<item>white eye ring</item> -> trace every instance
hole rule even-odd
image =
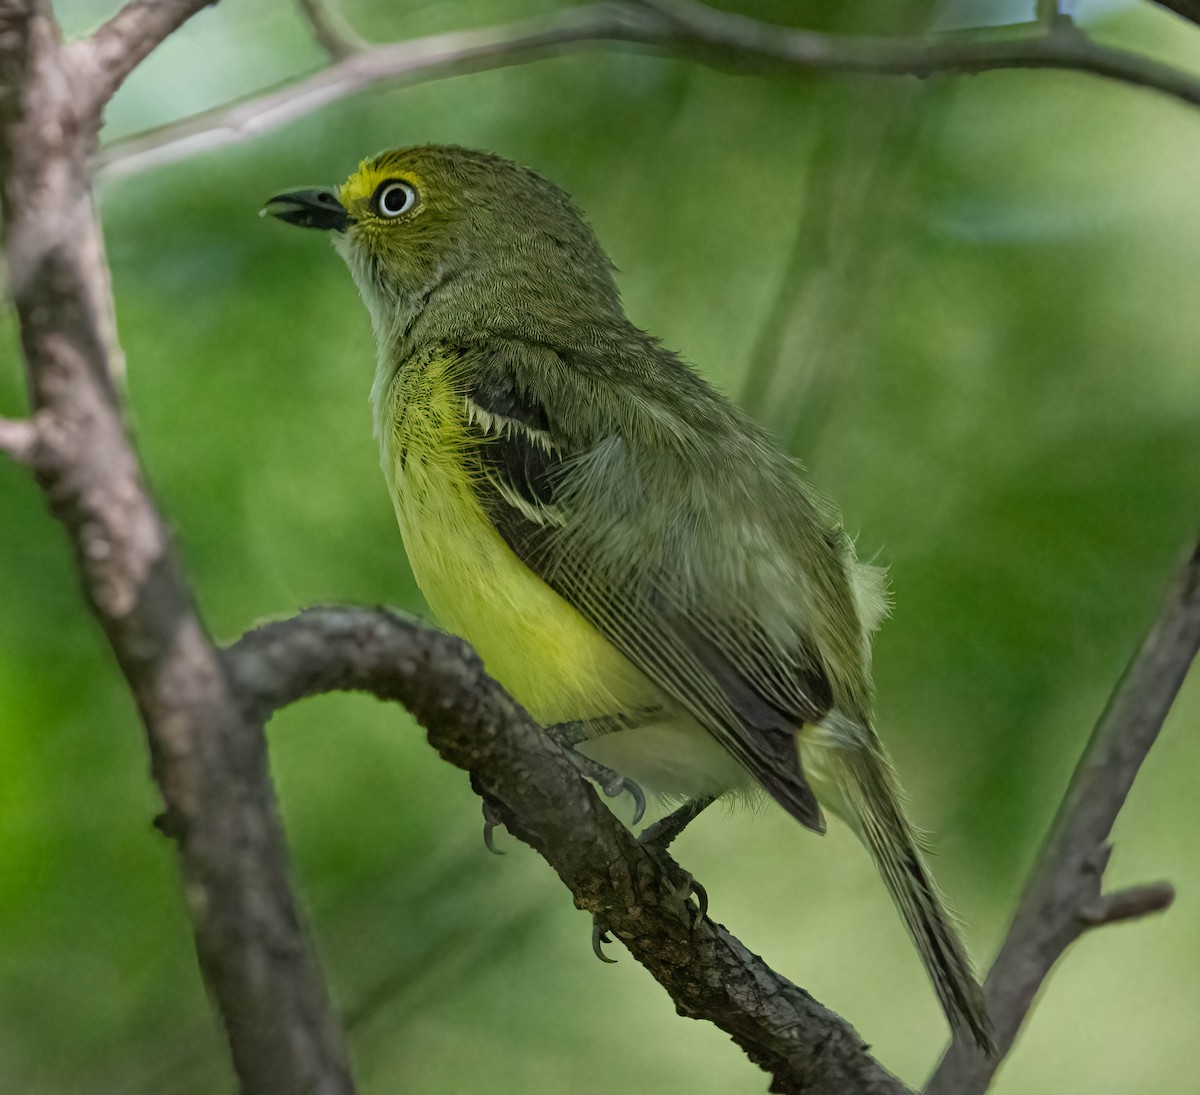
[[[416,190],[408,183],[394,179],[382,185],[376,193],[373,204],[378,215],[387,219],[394,219],[411,210],[418,200]]]

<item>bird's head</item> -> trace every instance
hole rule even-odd
[[[381,341],[393,340],[424,315],[439,338],[484,329],[528,336],[544,335],[550,329],[609,321],[623,315],[609,262],[574,203],[561,189],[529,170],[495,155],[451,146],[422,146],[389,151],[364,161],[339,188],[293,190],[270,199],[262,212],[290,223],[331,232],[335,247],[348,264]]]

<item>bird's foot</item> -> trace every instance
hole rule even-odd
[[[658,861],[668,880],[672,895],[684,905],[690,916],[690,927],[693,932],[697,929],[707,916],[709,902],[706,888],[695,879],[692,873],[681,867],[668,855],[648,849],[653,857]]]
[[[639,833],[639,841],[651,856],[660,864],[668,878],[682,877],[683,882],[675,887],[675,892],[690,911],[693,932],[707,915],[708,905],[707,891],[689,872],[680,867],[668,853],[669,846],[697,816],[716,800],[712,795],[686,803]]]
[[[639,842],[653,854],[666,852],[670,845],[698,815],[716,800],[712,795],[690,801],[646,828],[638,835]]]
[[[551,727],[548,731],[555,740],[564,747],[566,754],[581,774],[599,785],[607,797],[615,798],[627,792],[633,800],[634,808],[633,825],[639,824],[646,811],[646,801],[645,794],[637,783],[577,751],[573,743],[553,732],[559,728]]]
[[[686,804],[643,830],[638,838],[639,842],[662,869],[668,879],[679,879],[679,883],[670,883],[673,894],[688,908],[691,929],[693,933],[706,918],[708,910],[708,895],[705,887],[696,880],[692,874],[679,866],[667,851],[670,844],[696,816],[715,800],[708,796]],[[605,955],[602,945],[613,941],[598,917],[593,917],[592,950],[601,961],[611,964],[617,961]]]
[[[631,824],[636,825],[640,822],[646,812],[646,801],[645,794],[637,783],[574,750],[568,750],[568,755],[581,774],[598,784],[608,798],[617,798],[623,793],[628,793],[633,801],[634,813]]]
[[[676,877],[682,876],[682,884],[672,885],[672,894],[680,899],[689,913],[691,931],[695,932],[706,918],[708,909],[708,897],[706,889],[688,872],[672,862],[669,874]],[[600,961],[609,964],[615,964],[617,959],[609,957],[604,951],[603,946],[614,942],[608,930],[603,924],[599,916],[594,915],[591,939],[593,952]]]
[[[615,717],[557,724],[546,728],[546,733],[562,747],[580,774],[598,784],[608,798],[614,798],[628,792],[634,804],[634,813],[631,824],[636,826],[646,814],[646,797],[640,786],[632,780],[577,751],[576,745],[600,733],[611,732],[625,724],[623,717]],[[485,800],[482,807],[484,820],[483,838],[487,849],[497,855],[506,854],[494,845],[494,830],[502,823]]]

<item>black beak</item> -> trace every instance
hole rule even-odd
[[[304,189],[279,194],[268,200],[259,215],[271,215],[288,223],[308,228],[343,232],[352,222],[348,212],[330,189]]]

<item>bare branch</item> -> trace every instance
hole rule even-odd
[[[888,38],[833,35],[779,26],[710,7],[695,0],[641,0],[647,6],[664,17],[665,25],[643,39],[649,43],[700,52],[699,59],[751,71],[800,69],[870,75],[904,75],[927,77],[939,74],[974,74],[1003,69],[1047,68],[1080,71],[1159,91],[1200,107],[1200,79],[1137,54],[1096,44],[1080,33],[1024,32],[1017,35],[985,33],[967,36],[960,33],[906,38]]]
[[[1107,839],[1138,771],[1153,744],[1200,645],[1200,545],[1181,568],[1158,617],[1109,702],[1082,757],[985,986],[1001,1057],[1010,1048],[1039,988],[1062,952],[1089,927],[1124,920],[1166,907],[1174,893],[1165,883],[1102,896],[1102,876],[1108,857]],[[928,1084],[927,1095],[976,1095],[986,1090],[1000,1059],[985,1059],[967,1045],[953,1045]]]
[[[15,420],[0,418],[0,451],[18,463],[29,464],[33,462],[34,454],[39,438],[39,432],[34,422],[30,420]]]
[[[164,807],[160,828],[176,841],[200,967],[221,1015],[242,1089],[261,1095],[292,1095],[300,1091],[347,1095],[353,1091],[342,1041],[289,884],[285,843],[268,774],[264,734],[235,695],[196,609],[166,527],[152,500],[125,431],[114,385],[108,275],[88,184],[87,159],[96,128],[64,123],[78,116],[78,55],[65,53],[44,0],[7,16],[0,39],[0,184],[9,285],[18,320],[37,435],[37,473],[49,507],[70,540],[84,592],[137,702]],[[135,3],[114,20],[102,43],[114,81],[183,17],[180,5]],[[123,57],[117,47],[124,40],[133,44]]]
[[[335,9],[319,0],[297,0],[298,5],[316,41],[332,60],[338,61],[367,48],[368,43],[355,33]]]
[[[939,74],[971,74],[1001,69],[1046,68],[1083,72],[1158,91],[1193,106],[1200,106],[1200,78],[1134,53],[1095,44],[1079,33],[1037,30],[1016,35],[952,35],[885,38],[841,36],[777,26],[687,0],[646,0],[642,3],[599,3],[568,9],[542,19],[488,29],[431,36],[362,50],[315,74],[246,99],[113,142],[101,150],[96,166],[109,178],[128,175],[274,130],[337,100],[383,82],[425,80],[524,61],[551,50],[619,43],[690,55],[701,62],[738,71],[792,71],[928,77]]]
[[[590,41],[614,40],[622,36],[628,16],[623,5],[598,4],[569,9],[549,17],[479,30],[448,33],[363,49],[310,76],[237,102],[113,142],[100,150],[95,168],[105,179],[118,178],[270,132],[338,100],[384,82],[442,78],[463,72],[518,63],[549,50]]]
[[[67,46],[81,96],[81,114],[98,113],[130,74],[158,45],[196,13],[217,0],[130,0],[89,38]]]
[[[1169,883],[1160,882],[1126,889],[1101,896],[1096,902],[1080,910],[1079,918],[1089,928],[1135,919],[1164,910],[1174,902],[1175,890]]]
[[[705,918],[694,925],[683,874],[669,856],[653,857],[600,801],[559,749],[483,669],[477,656],[460,640],[411,619],[382,610],[319,608],[248,633],[226,652],[226,665],[241,694],[259,704],[259,716],[302,697],[333,690],[357,690],[402,703],[426,728],[430,742],[446,760],[471,774],[472,784],[512,832],[542,854],[573,894],[578,907],[595,914],[668,991],[681,1015],[710,1020],[730,1034],[754,1062],[774,1075],[773,1092],[899,1095],[908,1090],[873,1060],[852,1027],[769,968],[720,925]]]

